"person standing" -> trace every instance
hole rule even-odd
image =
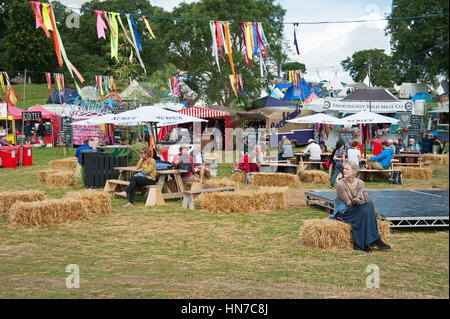
[[[39,140],[40,146],[41,148],[47,146],[44,143],[44,139],[46,131],[46,130],[43,119],[39,124],[37,131],[37,135]]]
[[[331,183],[330,188],[334,188],[334,185],[337,178],[339,174],[343,174],[343,163],[345,160],[345,144],[343,140],[338,140],[336,144],[336,148],[335,149],[332,153],[331,158],[334,170],[334,173],[331,179]]]
[[[222,136],[221,127],[218,119],[215,120],[214,131],[214,137],[216,148],[216,150],[221,151],[222,151]]]
[[[30,145],[32,141],[32,139],[33,131],[29,121],[27,121],[25,126],[24,127],[25,141],[27,145]]]
[[[121,207],[126,207],[133,206],[136,190],[138,187],[157,184],[158,178],[156,174],[156,163],[152,156],[152,150],[148,147],[143,147],[141,154],[141,158],[137,165],[138,173],[134,175],[125,191],[119,192],[115,192],[115,195],[125,198],[129,197],[128,203]]]

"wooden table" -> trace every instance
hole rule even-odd
[[[400,163],[402,163],[417,164],[419,161],[420,153],[416,152],[412,153],[408,152],[407,153],[403,152],[401,154],[397,154],[393,155],[394,160],[395,159],[398,159]]]
[[[302,170],[306,169],[309,165],[313,164],[314,165],[319,165],[330,158],[332,153],[326,152],[328,153],[322,153],[321,156],[321,160],[319,161],[310,161],[312,160],[307,161],[306,162],[304,158],[310,156],[310,153],[300,152],[295,152],[294,155],[295,155],[298,162],[299,169]]]
[[[181,173],[185,173],[186,171],[174,169],[175,170],[157,170],[156,172],[159,179],[158,185],[160,188],[163,195],[164,199],[183,198],[185,189],[184,190],[184,185],[181,178]],[[127,173],[138,172],[135,165],[132,167],[115,167],[114,169],[120,172],[118,179],[124,181],[126,180]],[[177,187],[177,192],[172,192],[166,183],[167,177],[172,175]]]

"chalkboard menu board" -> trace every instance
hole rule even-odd
[[[355,131],[340,131],[339,134],[339,139],[344,141],[345,145],[345,148],[347,151],[350,147],[351,149],[351,142],[354,138],[355,133],[353,132]]]
[[[422,135],[421,127],[422,123],[422,117],[419,115],[411,115],[410,121],[410,125],[411,125],[408,130],[409,138],[412,138],[416,141],[414,142],[420,143]]]
[[[73,147],[73,138],[72,127],[71,122],[72,124],[72,118],[70,117],[61,117],[61,130],[65,132],[65,142],[67,147]]]

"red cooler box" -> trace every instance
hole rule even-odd
[[[385,139],[372,139],[371,141],[373,144],[373,155],[375,156],[379,155],[382,151],[382,148],[381,143],[387,140]]]
[[[2,166],[5,168],[16,168],[17,166],[17,158],[19,155],[19,147],[15,146],[7,146],[9,147],[4,147],[0,148],[0,154],[2,161]]]

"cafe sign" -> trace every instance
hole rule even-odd
[[[346,101],[342,100],[338,101],[330,100],[325,100],[323,106],[324,110],[337,111],[347,113],[354,113],[362,111],[370,111],[377,113],[387,113],[408,112],[412,112],[414,106],[413,102],[409,100],[405,101],[372,101],[369,109],[369,101]]]

